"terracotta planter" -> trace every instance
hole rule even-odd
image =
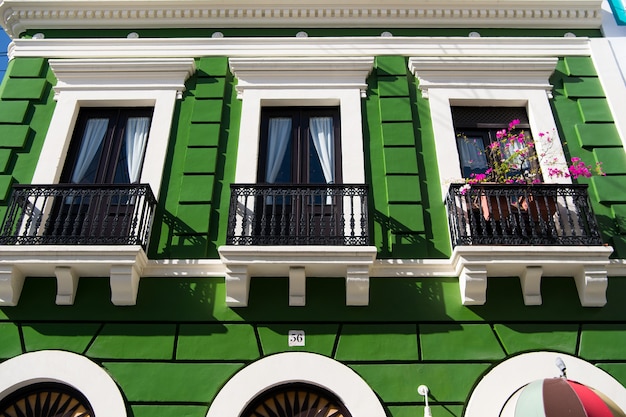
[[[499,221],[500,219],[508,217],[510,213],[511,205],[508,199],[509,197],[504,195],[500,196],[494,196],[480,195],[480,204],[482,215],[485,220],[492,220]]]
[[[526,196],[520,197],[520,208],[526,211],[533,220],[537,221],[542,220],[547,222],[557,211],[557,199],[556,195],[540,196],[535,196],[530,193]]]

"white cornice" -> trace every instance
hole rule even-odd
[[[443,57],[432,57],[410,58],[409,63],[409,69],[419,80],[419,87],[424,97],[428,98],[428,90],[434,88],[484,88],[542,89],[551,94],[552,86],[548,80],[557,66],[557,57]]]
[[[271,1],[249,0],[230,1],[224,0],[182,0],[176,1],[154,0],[5,0],[0,6],[3,26],[12,37],[16,37],[25,30],[54,29],[168,28],[253,27],[334,27],[376,27],[390,29],[396,27],[542,28],[601,28],[601,0],[458,0],[448,1],[416,0],[395,0],[389,3],[371,0],[344,0],[340,2],[330,2],[326,0],[314,0],[303,3],[298,0],[275,0]]]
[[[142,38],[138,39],[114,38],[90,39],[16,39],[9,47],[9,58],[23,57],[70,58],[182,58],[207,56],[250,57],[328,57],[373,56],[396,55],[416,57],[433,56],[445,56],[498,57],[509,56],[522,57],[587,56],[591,55],[589,39],[584,37],[576,38],[520,38],[498,37],[491,38],[447,37],[381,37],[295,38],[178,38],[164,39]]]

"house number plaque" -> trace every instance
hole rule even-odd
[[[305,346],[305,332],[302,330],[290,330],[288,333],[288,346],[292,347],[293,346]]]

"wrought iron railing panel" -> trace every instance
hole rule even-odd
[[[0,244],[43,245],[141,245],[146,249],[156,206],[156,200],[148,184],[101,185],[56,184],[58,185],[14,185],[9,204],[0,231]]]
[[[472,184],[469,188],[460,184],[451,184],[446,200],[451,237],[453,246],[462,245],[601,245],[602,241],[589,199],[586,185],[550,184],[523,185],[509,184]]]
[[[368,192],[366,185],[335,184],[321,185],[233,184],[231,188],[231,194],[227,238],[228,245],[369,245],[367,201]]]

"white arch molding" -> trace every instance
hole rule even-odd
[[[464,417],[512,417],[516,398],[519,394],[521,388],[534,381],[547,378],[558,377],[560,372],[555,363],[557,357],[561,358],[566,366],[567,378],[573,380],[602,392],[617,404],[622,410],[626,410],[626,389],[620,383],[607,373],[588,362],[579,358],[562,353],[554,352],[533,352],[516,356],[503,362],[495,367],[484,376],[473,391],[467,405]]]
[[[365,381],[353,370],[337,361],[318,354],[303,352],[288,352],[277,354],[261,359],[242,369],[229,380],[216,396],[209,409],[206,417],[239,417],[249,403],[268,389],[285,383],[300,382],[312,384],[325,389],[332,393],[340,400],[350,413],[352,417],[386,417],[385,411],[376,395]]]
[[[83,394],[90,404],[94,413],[98,417],[127,417],[126,409],[123,397],[116,384],[104,369],[84,356],[69,352],[53,350],[46,350],[27,353],[8,360],[0,364],[0,399],[5,397],[21,388],[37,383],[52,382],[68,385]]]

